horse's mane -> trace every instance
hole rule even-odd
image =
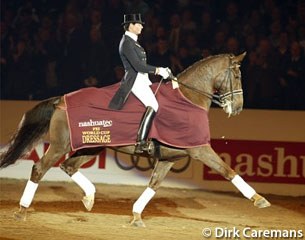
[[[199,60],[190,66],[185,69],[180,73],[176,76],[179,78],[180,78],[189,74],[197,73],[199,77],[202,74],[210,75],[210,69],[211,71],[210,64],[211,62],[219,58],[225,58],[231,55],[229,54],[219,54],[217,55],[212,55],[205,58]]]

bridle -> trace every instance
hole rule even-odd
[[[225,78],[222,81],[220,85],[216,90],[216,91],[217,92],[212,94],[198,89],[188,85],[178,80],[175,76],[171,75],[170,78],[171,80],[176,82],[180,85],[185,87],[201,95],[203,95],[207,97],[214,103],[223,108],[224,108],[228,107],[230,112],[231,111],[234,98],[235,95],[238,95],[243,94],[243,90],[239,89],[233,90],[232,74],[235,78],[238,78],[233,71],[234,67],[235,68],[240,66],[236,66],[237,63],[233,63],[232,60],[233,56],[230,55],[230,62],[229,66],[226,70],[225,68],[226,74]],[[229,82],[230,89],[227,93],[219,94],[221,87],[226,83]],[[215,77],[217,78],[223,72],[221,72]]]

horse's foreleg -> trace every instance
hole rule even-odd
[[[142,194],[134,204],[133,207],[133,220],[131,221],[131,225],[139,227],[145,227],[145,225],[143,221],[142,220],[141,215],[144,209],[150,200],[152,199],[160,185],[163,180],[173,165],[174,164],[173,162],[165,161],[158,161],[155,166],[152,173],[150,181],[148,186]]]
[[[80,150],[76,152],[69,158],[60,165],[60,168],[69,175],[74,182],[77,183],[80,188],[84,191],[85,195],[82,200],[83,203],[85,207],[90,212],[94,204],[95,194],[96,190],[95,187],[91,181],[80,172],[77,170],[81,167],[80,166],[84,164],[90,160],[94,157],[100,152],[101,152],[102,148],[98,148],[94,149],[88,149]]]
[[[233,169],[220,158],[210,146],[206,146],[199,148],[194,148],[189,150],[191,158],[198,160],[202,162],[209,167],[217,172],[232,183],[244,196],[254,202],[254,206],[261,208],[269,207],[271,205],[265,198],[260,195],[256,193],[256,191],[239,176]]]

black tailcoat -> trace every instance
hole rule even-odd
[[[125,74],[121,82],[121,84],[118,90],[112,99],[109,105],[109,108],[118,110],[122,108],[130,93],[138,73],[138,72],[145,73],[150,73],[154,74],[156,70],[156,67],[147,64],[146,53],[144,49],[140,46],[138,42],[134,40],[130,37],[124,34],[120,42],[119,49],[119,53],[125,70]]]

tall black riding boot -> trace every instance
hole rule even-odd
[[[138,132],[137,137],[137,141],[135,149],[135,153],[142,153],[147,150],[146,147],[147,144],[146,143],[147,137],[151,127],[153,120],[155,116],[155,112],[153,108],[151,107],[147,107],[146,110],[145,114],[143,116]]]

